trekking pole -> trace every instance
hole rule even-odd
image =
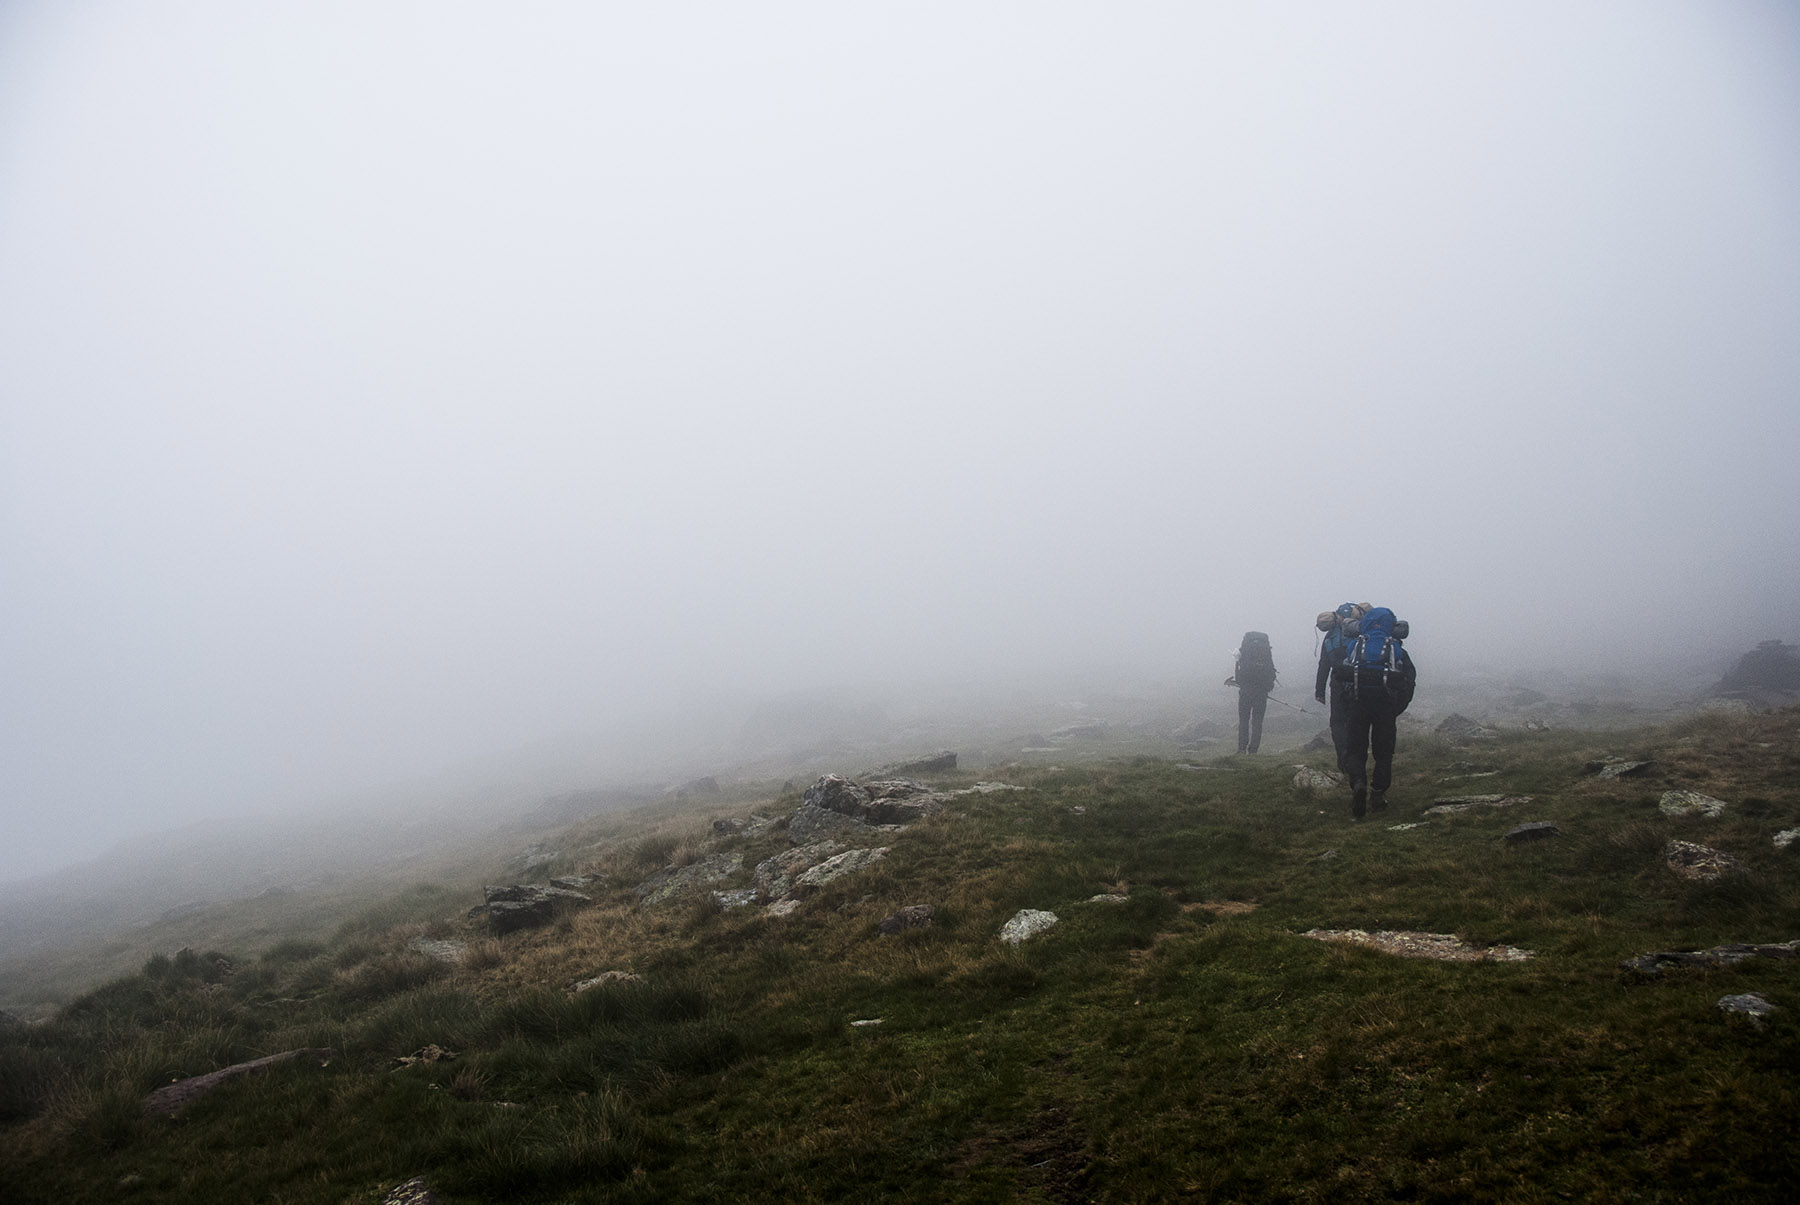
[[[1272,695],[1266,696],[1269,700],[1302,714],[1313,714],[1313,709],[1295,706]]]

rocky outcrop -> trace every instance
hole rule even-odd
[[[887,847],[851,849],[835,855],[806,870],[794,882],[793,894],[805,894],[818,889],[842,877],[865,869],[886,857],[889,851]]]
[[[506,886],[484,886],[485,913],[494,932],[502,934],[550,923],[565,912],[590,904],[592,898],[582,892],[568,888],[530,884],[517,884]]]
[[[1536,956],[1533,951],[1503,945],[1479,946],[1463,941],[1454,934],[1444,934],[1402,931],[1326,930],[1312,929],[1300,935],[1309,939],[1363,946],[1398,956],[1457,962],[1512,962],[1528,960]]]
[[[1699,844],[1676,840],[1670,840],[1665,850],[1665,859],[1668,866],[1680,876],[1692,881],[1709,882],[1726,876],[1745,872],[1743,865],[1730,855]]]
[[[1715,818],[1721,815],[1726,805],[1723,801],[1697,792],[1685,790],[1673,790],[1664,793],[1659,802],[1659,810],[1666,816],[1684,816],[1693,815]]]
[[[924,784],[908,779],[881,780],[862,785],[840,775],[829,774],[822,777],[803,794],[802,807],[810,806],[837,813],[868,825],[905,824],[942,810],[942,798]]]
[[[259,1073],[279,1065],[298,1060],[316,1061],[322,1065],[337,1056],[337,1052],[329,1048],[308,1048],[291,1050],[242,1063],[201,1075],[185,1078],[155,1090],[144,1097],[140,1105],[147,1116],[170,1116],[220,1085],[240,1077]]]
[[[683,867],[667,867],[642,880],[636,889],[642,909],[647,909],[693,893],[730,878],[743,869],[743,853],[734,851],[715,855]]]
[[[1755,957],[1790,960],[1800,956],[1800,940],[1781,943],[1758,944],[1736,943],[1695,951],[1658,951],[1625,960],[1619,964],[1621,970],[1643,975],[1656,975],[1667,969],[1690,968],[1713,969],[1732,966]]]
[[[1740,700],[1752,707],[1777,707],[1789,705],[1800,699],[1800,648],[1777,640],[1765,640],[1742,656],[1724,676],[1712,692],[1713,697]]]
[[[754,872],[754,883],[757,890],[768,900],[777,900],[789,895],[798,876],[841,851],[843,847],[838,842],[827,839],[783,851],[758,864]]]

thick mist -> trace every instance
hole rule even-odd
[[[1313,614],[1350,598],[1383,602],[1411,620],[1425,703],[1434,674],[1499,666],[1635,667],[1799,637],[1800,15],[1783,3],[1444,6],[736,5],[22,4],[0,12],[0,780],[8,831],[0,878],[38,873],[138,832],[343,798],[538,741],[568,741],[803,691],[981,690],[1081,673],[1218,681],[1243,630],[1268,630],[1284,663],[1305,664]]]

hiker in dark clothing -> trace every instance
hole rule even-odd
[[[1239,691],[1239,728],[1237,752],[1254,754],[1258,751],[1268,697],[1276,682],[1277,677],[1268,636],[1264,632],[1246,632],[1237,654],[1234,676],[1227,681],[1227,685],[1236,685]]]
[[[1396,619],[1388,608],[1374,608],[1361,618],[1359,635],[1349,642],[1332,671],[1333,689],[1343,690],[1346,713],[1346,741],[1343,767],[1352,790],[1352,818],[1360,820],[1369,809],[1384,810],[1392,775],[1392,762],[1396,745],[1396,719],[1410,703],[1416,686],[1416,670],[1409,655],[1394,634]],[[1371,777],[1366,763],[1371,751],[1375,762]]]
[[[1346,744],[1347,706],[1343,693],[1331,679],[1331,668],[1341,661],[1349,641],[1344,626],[1372,608],[1368,604],[1344,603],[1333,611],[1320,613],[1316,626],[1324,633],[1315,681],[1315,700],[1321,704],[1326,704],[1329,689],[1329,727],[1339,770],[1347,773]]]

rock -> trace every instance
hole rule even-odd
[[[577,874],[551,878],[550,882],[551,886],[567,890],[581,891],[598,881],[598,876]]]
[[[1800,828],[1784,830],[1776,833],[1772,839],[1774,845],[1778,848],[1786,849],[1800,838]]]
[[[838,774],[828,774],[823,776],[804,792],[802,798],[803,805],[809,805],[852,818],[862,820],[864,807],[870,802],[870,793],[853,781]]]
[[[941,810],[943,799],[924,784],[909,779],[898,779],[873,782],[865,786],[833,773],[822,777],[803,794],[802,810],[809,806],[838,814],[869,825],[895,825],[908,823]]]
[[[1705,846],[1671,839],[1665,850],[1665,859],[1670,869],[1688,880],[1707,882],[1716,880],[1726,875],[1744,873],[1744,867],[1732,856]]]
[[[524,928],[547,924],[566,911],[592,903],[591,898],[584,893],[571,889],[530,884],[517,884],[508,886],[484,886],[485,912],[495,933],[504,934]]]
[[[1345,779],[1341,772],[1317,770],[1303,765],[1295,766],[1297,772],[1292,785],[1297,790],[1323,791],[1333,790],[1343,786]]]
[[[758,864],[753,875],[754,886],[765,898],[776,899],[784,897],[791,891],[794,877],[841,851],[843,847],[836,841],[824,840],[784,851]]]
[[[1735,943],[1697,951],[1663,951],[1650,953],[1622,961],[1619,965],[1621,970],[1646,975],[1653,975],[1670,968],[1702,968],[1713,969],[1735,965],[1753,957],[1764,957],[1786,960],[1795,959],[1800,951],[1800,940],[1783,943],[1761,944]]]
[[[1000,940],[1015,946],[1030,938],[1040,934],[1059,923],[1059,919],[1053,912],[1029,909],[1022,909],[1006,922],[1000,933]]]
[[[931,926],[934,910],[931,904],[919,904],[905,907],[878,922],[878,932],[882,935],[890,935],[910,929],[927,927]]]
[[[421,1176],[412,1179],[392,1189],[382,1200],[380,1205],[436,1205],[439,1199],[431,1192],[426,1178]]]
[[[1719,696],[1756,690],[1787,692],[1800,692],[1800,648],[1777,639],[1763,641],[1754,649],[1743,655],[1713,690]]]
[[[429,1044],[409,1055],[396,1057],[393,1061],[397,1069],[424,1063],[431,1063],[455,1060],[458,1056],[456,1052],[448,1050],[436,1044]]]
[[[890,850],[886,846],[869,849],[852,849],[833,856],[807,870],[796,879],[794,884],[796,892],[810,892],[826,885],[842,877],[865,869],[884,858]]]
[[[1696,792],[1684,790],[1673,790],[1663,793],[1658,808],[1664,814],[1670,816],[1698,815],[1713,818],[1720,816],[1726,806],[1724,801]]]
[[[766,909],[766,915],[773,917],[783,917],[789,915],[800,907],[802,901],[791,897],[771,902]]]
[[[1358,945],[1401,956],[1455,962],[1517,962],[1535,957],[1535,952],[1503,945],[1480,947],[1463,941],[1455,935],[1404,931],[1325,930],[1313,929],[1300,935],[1315,940]]]
[[[1553,822],[1530,822],[1514,828],[1505,835],[1505,840],[1510,843],[1522,843],[1554,837],[1560,835],[1560,831]]]
[[[1301,748],[1306,752],[1321,752],[1334,749],[1335,745],[1329,729],[1322,729]]]
[[[642,977],[628,971],[614,969],[603,972],[590,978],[579,981],[572,985],[572,991],[579,993],[607,985],[642,985],[646,982]]]
[[[1527,718],[1523,723],[1524,730],[1531,732],[1541,732],[1551,730],[1552,726],[1549,722],[1538,718]]]
[[[833,838],[840,838],[848,841],[865,839],[877,830],[855,818],[804,801],[790,819],[788,829],[790,839],[802,845]]]
[[[1458,713],[1453,713],[1437,723],[1435,731],[1452,739],[1466,740],[1491,738],[1494,734],[1490,730]]]
[[[1434,806],[1424,809],[1423,816],[1453,814],[1484,807],[1506,807],[1531,802],[1534,797],[1521,795],[1488,794],[1444,797],[1433,800]]]
[[[675,789],[676,799],[681,800],[701,796],[717,796],[720,792],[720,786],[716,779],[710,776],[706,776],[692,780]]]
[[[466,943],[452,940],[435,940],[419,937],[408,942],[408,948],[416,952],[424,954],[439,961],[454,965],[461,963],[466,955],[467,947]]]
[[[714,891],[712,897],[717,905],[723,910],[730,910],[748,905],[756,901],[759,894],[758,889],[748,888]]]
[[[337,1056],[337,1052],[329,1048],[308,1048],[291,1050],[238,1064],[198,1076],[185,1078],[155,1090],[142,1099],[142,1110],[148,1116],[170,1116],[219,1085],[242,1076],[259,1073],[272,1067],[295,1060],[316,1060],[322,1065]]]
[[[743,855],[740,851],[710,856],[688,866],[662,869],[643,880],[635,890],[640,898],[640,909],[647,909],[695,892],[701,888],[724,880],[740,872],[743,865]]]
[[[1653,770],[1656,763],[1646,760],[1637,761],[1621,759],[1608,759],[1602,762],[1588,763],[1586,769],[1602,780],[1641,776]]]
[[[885,778],[919,774],[945,773],[957,770],[958,756],[954,751],[944,751],[933,755],[883,768],[873,773],[871,777]]]
[[[1087,902],[1117,905],[1122,905],[1129,902],[1129,897],[1125,895],[1112,893],[1104,893],[1091,896]]]
[[[1759,994],[1745,993],[1722,997],[1717,1003],[1717,1007],[1728,1014],[1748,1016],[1753,1022],[1760,1024],[1761,1020],[1777,1011],[1777,1007]]]

